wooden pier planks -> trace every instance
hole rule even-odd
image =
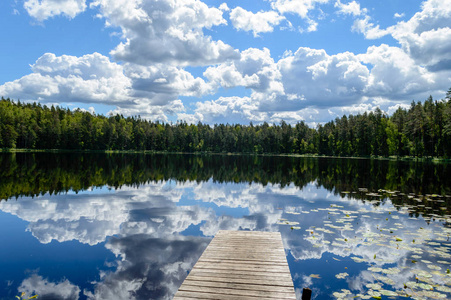
[[[247,299],[296,299],[292,280],[288,266],[280,233],[273,232],[226,231],[220,230],[211,242],[177,292],[174,299]]]

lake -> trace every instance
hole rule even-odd
[[[287,258],[298,299],[304,287],[312,288],[314,299],[405,299],[451,299],[451,165],[412,161],[220,155],[71,154],[15,153],[0,155],[0,299],[12,299],[24,292],[24,298],[38,293],[37,299],[171,299],[216,232],[221,229],[281,232]]]

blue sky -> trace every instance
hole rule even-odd
[[[360,0],[272,0],[256,1],[172,0],[11,0],[0,2],[0,40],[0,96],[27,101],[38,101],[44,104],[83,109],[100,114],[119,113],[168,122],[182,119],[189,122],[224,123],[298,122],[302,120],[313,126],[347,114],[355,114],[380,108],[389,114],[400,106],[408,107],[412,101],[423,101],[430,95],[441,100],[451,85],[451,0]]]

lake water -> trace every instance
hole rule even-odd
[[[451,299],[451,164],[441,164],[352,159],[238,156],[87,154],[19,154],[0,154],[0,299],[13,299],[24,291],[26,298],[37,293],[39,299],[171,299],[216,232],[220,229],[270,231],[281,232],[298,299],[304,286],[313,289],[313,299],[392,299],[403,299],[407,294],[413,299]]]

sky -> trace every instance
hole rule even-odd
[[[278,123],[283,120],[292,124],[303,121],[312,126],[346,115],[361,113],[379,108],[390,115],[399,107],[408,108],[413,101],[425,101],[430,94],[437,100],[443,99],[451,84],[451,0],[264,0],[260,1],[170,0],[4,0],[0,2],[0,97],[84,110],[103,115],[120,113],[126,116],[139,116],[153,121],[172,122],[183,120],[189,123]]]

